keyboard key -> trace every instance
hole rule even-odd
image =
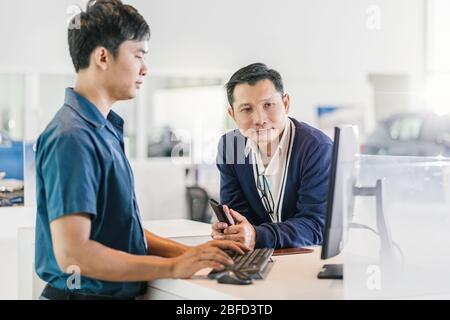
[[[270,260],[274,250],[270,248],[259,248],[243,255],[236,254],[235,252],[226,252],[234,261],[234,265],[229,268],[246,273],[254,279],[260,279],[263,277],[265,269],[267,265]],[[208,274],[208,278],[212,279],[216,279],[221,270],[213,270]]]

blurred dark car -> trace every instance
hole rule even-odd
[[[11,138],[5,131],[0,130],[0,172],[5,172],[6,174],[3,178],[23,180],[24,175],[23,156],[23,145],[22,141],[16,141]]]
[[[413,156],[439,156],[450,157],[450,115],[440,115],[433,113],[404,113],[394,115],[378,123],[377,127],[371,135],[367,138],[365,143],[361,146],[361,152],[365,154],[386,155]]]

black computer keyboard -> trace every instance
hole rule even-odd
[[[269,265],[273,262],[271,259],[274,249],[270,248],[259,248],[243,255],[239,255],[233,251],[227,251],[227,254],[234,260],[234,265],[230,266],[229,269],[237,270],[246,274],[252,279],[264,279],[270,269]],[[208,278],[212,279],[216,279],[217,277],[224,270],[218,270],[214,269],[208,274]]]

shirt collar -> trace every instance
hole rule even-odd
[[[112,110],[111,109],[107,117],[107,119],[117,128],[118,128],[123,131],[124,121],[119,115]]]
[[[73,90],[73,88],[66,88],[65,95],[65,104],[72,108],[74,110],[84,119],[96,127],[102,127],[107,124],[107,120],[110,122],[116,127],[122,130],[124,122],[122,118],[118,114],[111,110],[108,114],[107,119],[106,119],[97,107],[83,96]]]

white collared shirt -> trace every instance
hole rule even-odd
[[[262,160],[261,152],[258,147],[256,142],[248,139],[246,144],[245,153],[246,157],[250,153],[252,153],[253,161],[253,170],[255,181],[255,185],[257,185],[257,179],[258,179],[256,166],[258,166],[259,174],[265,175],[274,201],[274,216],[271,217],[272,222],[281,222],[281,210],[283,201],[285,184],[286,184],[288,165],[294,137],[294,125],[288,117],[286,123],[281,140],[267,166],[265,167]],[[258,193],[262,196],[261,192],[258,189]]]

